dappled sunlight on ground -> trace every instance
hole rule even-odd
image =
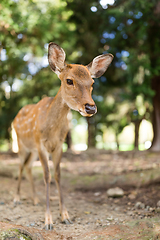
[[[61,176],[65,202],[69,212],[73,224],[68,226],[61,223],[59,212],[58,194],[54,183],[52,170],[53,166],[52,161],[49,161],[52,175],[51,188],[51,208],[54,225],[54,229],[51,233],[41,229],[44,225],[45,197],[45,190],[41,165],[39,161],[34,162],[33,173],[38,197],[40,200],[39,206],[34,206],[30,194],[30,185],[26,178],[24,173],[22,181],[21,204],[14,206],[13,199],[16,191],[18,172],[18,165],[19,161],[16,154],[0,154],[0,179],[1,183],[0,194],[0,229],[9,229],[15,227],[29,232],[34,240],[35,234],[39,234],[39,239],[69,239],[67,240],[76,239],[107,239],[111,240],[116,239],[147,239],[159,239],[160,229],[159,221],[160,213],[157,203],[160,199],[160,165],[160,156],[158,153],[144,152],[115,152],[91,149],[81,153],[75,153],[70,151],[63,154],[61,166],[62,172]],[[124,195],[120,198],[109,198],[106,193],[109,188],[118,187],[124,189]]]

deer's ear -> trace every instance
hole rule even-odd
[[[111,54],[103,54],[105,55],[100,55],[94,58],[92,62],[86,66],[90,72],[92,78],[97,78],[103,75],[112,61],[113,59],[113,55]]]
[[[54,71],[59,77],[59,75],[64,68],[65,66],[65,53],[63,49],[58,45],[55,43],[51,42],[48,47],[48,58],[49,64],[53,72]]]

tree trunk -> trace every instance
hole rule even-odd
[[[66,142],[68,146],[68,149],[71,149],[72,144],[71,133],[71,132],[70,129],[66,137]]]
[[[134,123],[135,127],[135,134],[134,145],[134,149],[137,150],[138,150],[139,142],[139,130],[140,124],[142,120],[141,118],[140,120],[136,120]]]
[[[116,130],[115,137],[117,146],[117,150],[119,150],[119,143],[118,136],[118,132]]]
[[[94,148],[95,146],[95,129],[94,118],[92,117],[86,117],[88,125],[88,148]]]
[[[154,137],[153,135],[153,140],[152,145],[150,149],[154,151],[160,151],[160,76],[159,76],[152,78],[152,88],[155,92],[155,96],[153,98],[153,115],[152,119],[153,131]]]

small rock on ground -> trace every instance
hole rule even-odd
[[[137,202],[135,205],[135,208],[138,209],[145,209],[145,204],[141,202]]]
[[[124,196],[124,192],[123,189],[122,189],[118,187],[114,188],[111,188],[107,190],[107,193],[108,197],[115,197],[113,198],[119,197],[123,197]]]

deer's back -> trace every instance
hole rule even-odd
[[[36,104],[30,104],[23,107],[18,113],[13,122],[13,126],[16,132],[18,141],[18,144],[24,147],[29,150],[35,148],[36,150],[37,146],[36,139],[37,133],[39,130],[39,120],[44,121],[48,107],[49,107],[50,103],[53,99],[54,98],[46,97],[44,98]],[[40,119],[41,117],[39,116],[43,116],[42,119]]]

